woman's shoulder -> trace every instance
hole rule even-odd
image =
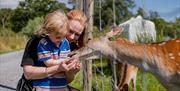
[[[48,37],[41,37],[39,41],[39,44],[46,45],[50,43],[51,43],[51,42]]]
[[[31,41],[38,41],[38,42],[46,36],[34,35],[28,40]]]
[[[31,36],[31,37],[28,42],[28,44],[32,45],[36,45],[40,43],[41,41],[42,43],[45,38],[45,36],[35,35]]]

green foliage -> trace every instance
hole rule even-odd
[[[180,16],[178,19],[177,17],[175,24],[174,22],[174,27],[173,27],[175,31],[176,37],[179,38],[180,38]]]
[[[115,7],[116,11],[115,9],[116,15],[116,23],[119,24],[120,22],[121,21],[126,19],[132,16],[132,14],[129,10],[129,9],[134,7],[134,1],[132,0],[115,0]],[[102,27],[111,26],[113,23],[113,8],[112,3],[113,5],[113,0],[102,0],[101,14],[102,20],[101,18],[102,22]],[[94,25],[97,27],[99,27],[99,8],[100,10],[99,5],[99,0],[94,0],[94,22],[95,20]]]
[[[46,15],[46,14],[51,12],[57,9],[61,9],[65,11],[67,11],[67,9],[65,5],[66,4],[60,3],[56,0],[26,0],[24,1],[20,1],[20,3],[18,7],[18,8],[15,9],[15,13],[13,17],[11,19],[14,26],[12,26],[13,31],[17,32],[21,31],[21,30],[25,25],[26,27],[26,25],[29,20],[30,19],[34,19],[35,17],[42,16]]]
[[[152,16],[151,21],[153,21],[155,24],[157,35],[157,41],[162,41],[165,35],[165,32],[164,32],[166,28],[167,23],[165,22],[166,21],[159,17],[153,17]]]
[[[5,28],[10,28],[11,26],[10,18],[13,16],[14,12],[13,10],[9,9],[0,9],[0,27]]]
[[[23,28],[21,32],[29,37],[31,36],[37,31],[41,28],[43,21],[43,17],[37,17],[32,20],[30,19],[28,22],[27,26]]]
[[[21,31],[22,27],[26,26],[27,22],[30,18],[32,18],[31,14],[30,13],[30,12],[20,8],[16,8],[18,9],[15,9],[15,14],[11,17],[12,25],[13,23],[12,29],[14,32],[18,32]]]
[[[92,33],[94,38],[101,36],[105,36],[106,33],[110,31],[110,28],[108,27],[104,28],[104,30],[103,31],[99,31],[99,29],[98,28],[94,26],[93,28],[93,32]]]
[[[150,19],[160,18],[160,14],[159,16],[158,12],[154,11],[150,11]]]
[[[140,15],[144,18],[148,18],[147,12],[142,8],[140,7],[138,10],[136,15]]]

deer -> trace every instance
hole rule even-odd
[[[116,84],[115,82],[115,78],[112,79],[113,84],[115,84],[114,86],[115,86],[115,90],[120,91],[128,91],[129,83],[132,82],[132,91],[136,91],[136,77],[138,70],[138,68],[132,65],[126,63],[118,62],[114,64],[112,63],[114,62],[110,61],[111,63],[111,67],[115,66],[116,67],[114,72],[114,70],[112,70],[113,74],[112,76],[114,77],[114,75],[116,75],[116,81],[117,79]],[[110,32],[106,33],[106,37],[105,35],[106,38],[111,38],[119,33],[120,33],[123,28],[121,27],[113,27]]]
[[[87,44],[82,48],[76,51],[72,52],[73,56],[72,57],[76,58],[83,61],[84,60],[100,59],[102,56],[110,58],[119,61],[117,62],[127,63],[135,66],[145,71],[145,72],[149,72],[153,74],[168,91],[180,91],[180,38],[172,39],[168,41],[164,41],[159,43],[154,43],[146,44],[134,43],[126,39],[122,38],[118,38],[117,40],[111,41],[106,37],[98,37],[100,38],[96,38],[89,40]]]

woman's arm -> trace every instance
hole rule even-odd
[[[73,71],[69,71],[65,73],[66,77],[67,84],[68,83],[70,83],[74,80],[76,73],[72,72]]]
[[[26,79],[30,80],[31,79],[41,79],[46,77],[51,76],[61,71],[58,69],[60,69],[59,65],[55,65],[50,67],[40,67],[29,65],[24,65],[23,67],[23,71]]]
[[[67,72],[72,69],[74,68],[75,62],[71,61],[73,62],[70,61],[73,59],[68,59],[70,60],[66,60],[62,62],[59,64],[48,67],[40,67],[29,65],[24,65],[23,68],[24,74],[26,79],[30,80],[31,79],[40,79],[51,76],[57,73],[62,72]]]

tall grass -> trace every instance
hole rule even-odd
[[[136,85],[137,91],[166,91],[165,89],[153,75],[149,73],[144,73],[143,71],[139,70],[137,76]],[[112,91],[112,83],[111,85],[112,72],[110,67],[107,62],[108,61],[103,60],[103,66],[102,66],[104,74],[105,74],[105,77],[103,77],[103,76],[99,74],[101,73],[96,72],[97,75],[96,76],[94,75],[95,71],[93,71],[92,87],[92,91],[102,91],[102,81],[103,79],[104,91]],[[82,76],[81,72],[79,72],[76,77],[74,81],[69,85],[71,85],[81,90],[82,91],[83,91],[82,85],[83,83]],[[100,63],[98,62],[96,62],[97,67],[100,68],[101,68]],[[132,87],[130,82],[129,89],[129,91],[132,91]],[[142,76],[143,75],[145,76],[144,81],[143,83]]]
[[[27,41],[27,37],[22,34],[18,33],[15,33],[13,32],[9,29],[2,29],[1,27],[0,32],[0,53],[2,53],[16,50],[21,49],[25,47]]]

